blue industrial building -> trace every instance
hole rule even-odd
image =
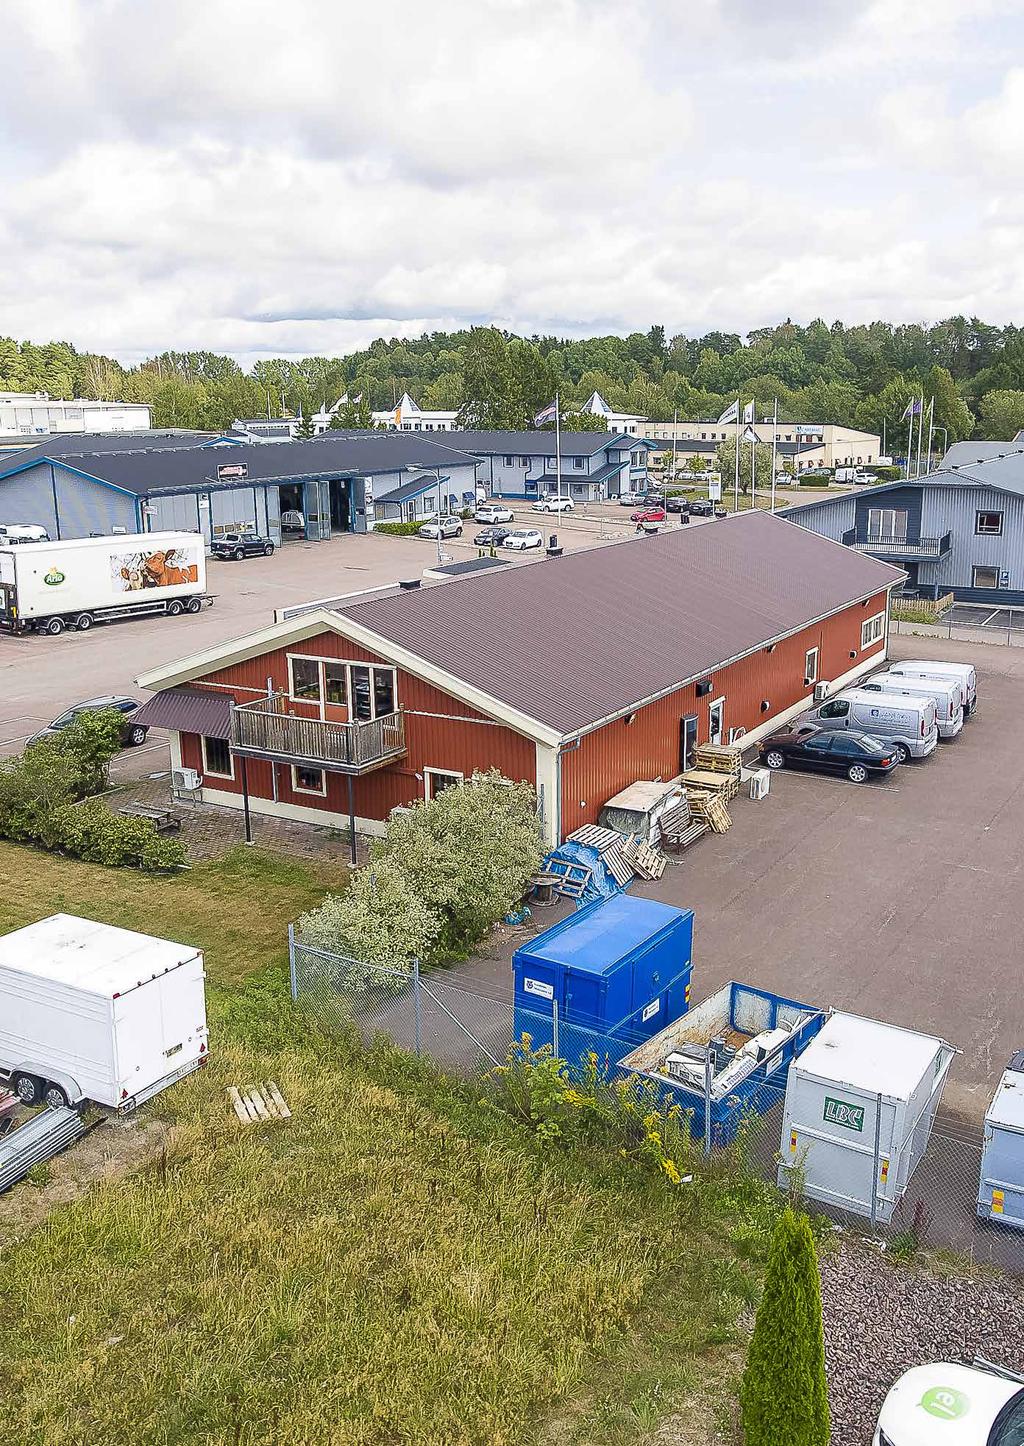
[[[576,505],[613,499],[632,491],[643,491],[647,485],[647,460],[652,444],[633,436],[605,431],[560,433],[561,475],[557,473],[556,442],[554,430],[514,431],[464,431],[445,432],[445,444],[476,456],[481,462],[478,477],[490,495],[535,501],[544,496],[560,492],[563,497],[570,497]]]
[[[963,444],[950,450],[938,469],[916,479],[875,486],[789,508],[782,516],[810,530],[906,570],[904,592],[933,599],[952,594],[957,601],[990,603],[996,606],[1024,604],[1024,449],[1008,444]],[[979,445],[987,450],[976,456]]]

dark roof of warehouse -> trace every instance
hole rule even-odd
[[[181,442],[148,447],[122,448],[101,451],[57,452],[47,444],[40,448],[40,461],[50,457],[140,496],[178,491],[245,485],[237,479],[217,481],[217,466],[229,462],[248,466],[248,481],[267,481],[341,474],[368,474],[400,470],[415,464],[443,469],[456,465],[474,466],[478,459],[420,434],[376,431],[332,432],[310,439],[264,443],[235,443],[223,447]],[[18,457],[18,466],[25,465],[26,458]]]
[[[118,453],[138,453],[166,449],[192,449],[212,443],[223,434],[182,429],[167,429],[93,434],[52,434],[29,446],[14,449],[11,454],[0,457],[0,461],[9,466],[14,458],[20,467],[41,460],[64,460],[84,471],[90,470],[85,461],[101,454]]]
[[[902,571],[765,513],[749,513],[718,523],[662,533],[437,587],[337,606],[337,613],[565,736],[614,716],[899,581]]]
[[[556,439],[554,430],[535,430],[522,431],[500,430],[457,430],[430,434],[435,440],[443,439],[444,444],[472,453],[488,455],[495,454],[541,456],[555,456]],[[607,431],[581,432],[561,430],[560,447],[562,455],[590,455],[610,447],[627,450],[632,446],[644,445],[644,439]],[[423,434],[399,433],[406,436]]]

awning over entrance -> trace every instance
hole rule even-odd
[[[132,716],[132,722],[174,731],[193,733],[228,740],[230,733],[231,699],[229,695],[194,688],[178,687],[161,691],[144,703]]]

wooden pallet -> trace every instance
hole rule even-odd
[[[291,1117],[291,1112],[275,1082],[269,1081],[262,1085],[250,1087],[247,1092],[243,1092],[233,1085],[227,1089],[228,1098],[239,1120],[245,1124],[258,1120],[287,1119]]]
[[[704,792],[721,793],[728,801],[737,795],[740,785],[740,772],[735,773],[706,769],[692,769],[681,775],[681,781],[688,795],[695,789]]]
[[[667,864],[666,858],[654,849],[634,837],[628,841],[624,850],[625,856],[637,875],[645,879],[652,880],[660,878],[664,872]]]
[[[584,865],[553,857],[548,859],[546,866],[547,872],[555,876],[557,880],[555,887],[558,894],[578,899],[584,894],[592,878],[592,870]]]
[[[624,841],[624,835],[616,830],[606,828],[593,824],[582,826],[566,837],[568,841],[578,843],[584,846],[594,848],[601,856],[614,849],[620,849]]]
[[[742,746],[738,744],[729,745],[713,744],[706,744],[695,747],[694,757],[697,767],[713,771],[738,772],[742,764]]]
[[[703,820],[715,833],[725,833],[731,826],[731,821],[724,799],[719,792],[703,792],[695,790],[688,793],[691,811],[695,819]]]

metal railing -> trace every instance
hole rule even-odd
[[[239,754],[336,768],[343,771],[361,772],[381,765],[405,752],[404,717],[401,709],[369,721],[335,722],[300,716],[288,711],[289,701],[287,695],[279,693],[234,707],[232,711],[230,744],[232,751]]]
[[[865,528],[852,528],[843,534],[842,540],[844,545],[860,550],[878,554],[910,558],[940,558],[950,551],[952,535],[948,532],[939,537],[921,537],[903,536],[871,537]]]

